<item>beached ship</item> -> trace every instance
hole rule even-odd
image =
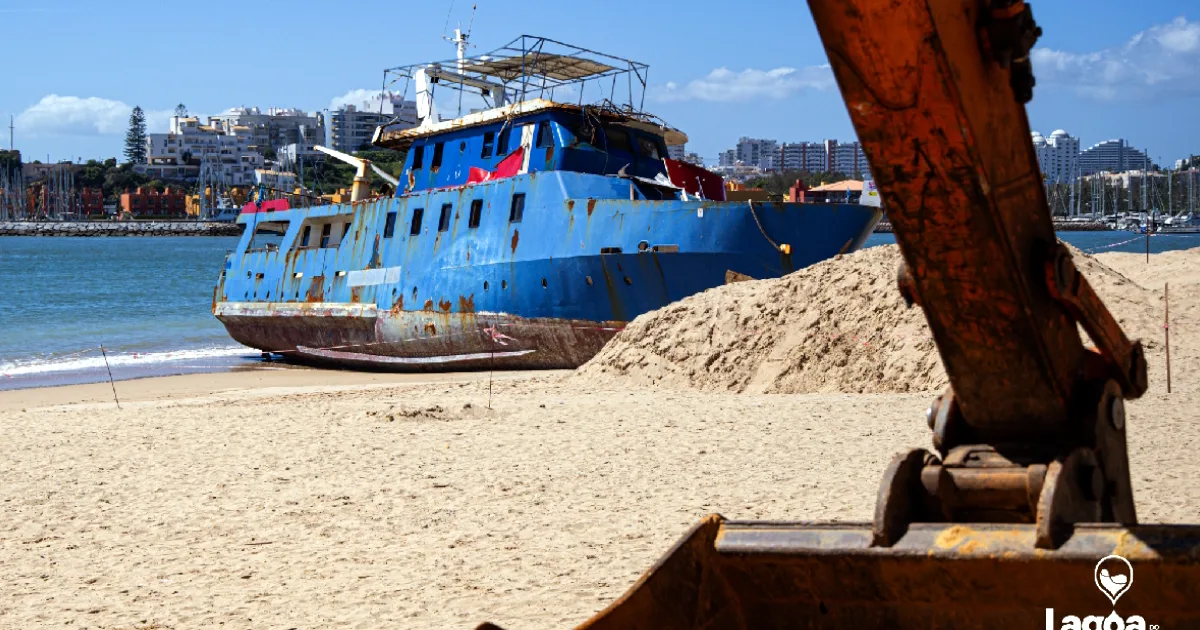
[[[213,312],[238,343],[300,361],[401,370],[496,368],[571,368],[586,362],[633,317],[727,282],[730,277],[772,278],[860,247],[881,217],[877,204],[727,202],[722,178],[698,166],[668,158],[668,146],[684,144],[687,136],[642,110],[648,66],[539,37],[524,36],[484,56],[466,57],[466,38],[456,31],[457,59],[386,70],[385,89],[402,82],[416,96],[418,120],[396,120],[376,130],[374,145],[407,152],[402,175],[393,196],[370,197],[365,184],[375,166],[341,155],[360,166],[351,203],[295,208],[282,201],[248,205],[237,221],[246,227],[237,248],[227,257],[214,293]],[[437,112],[448,105],[459,111],[447,119]]]

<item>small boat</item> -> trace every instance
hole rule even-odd
[[[701,167],[668,158],[668,146],[684,144],[687,135],[639,108],[648,66],[540,37],[523,36],[483,56],[465,57],[466,36],[456,30],[457,58],[388,70],[387,78],[415,88],[418,120],[396,120],[375,130],[375,146],[407,152],[401,177],[393,179],[366,160],[325,151],[358,167],[350,203],[303,207],[248,205],[237,220],[246,227],[237,248],[227,257],[214,291],[213,312],[237,342],[296,361],[403,371],[496,368],[572,368],[586,362],[634,317],[736,278],[774,278],[862,246],[882,214],[879,204],[726,202],[723,179]],[[396,185],[394,195],[371,197],[368,182],[375,173]],[[618,106],[611,90],[628,85],[629,93]],[[458,105],[458,114],[448,117],[439,114]],[[604,92],[592,103],[584,96]]]

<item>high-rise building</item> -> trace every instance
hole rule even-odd
[[[1085,176],[1103,171],[1118,172],[1135,169],[1141,169],[1152,164],[1146,153],[1132,147],[1123,139],[1112,139],[1094,145],[1080,152],[1078,158],[1079,172]]]
[[[401,128],[415,126],[417,122],[416,105],[415,101],[405,100],[402,95],[388,92],[358,104],[346,104],[339,109],[328,112],[328,118],[326,145],[339,151],[350,153],[369,145],[378,126],[387,123]]]
[[[736,149],[736,159],[744,165],[758,167],[765,170],[772,170],[779,158],[776,140],[756,139],[741,137],[738,142]]]
[[[678,161],[684,161],[686,154],[685,145],[680,144],[678,145],[672,145],[667,147],[667,158]]]
[[[801,142],[799,143],[785,143],[780,145],[781,165],[784,170],[795,170],[815,173],[830,171],[828,155],[823,144],[815,142]]]
[[[838,143],[832,140],[832,145],[827,141],[831,156],[830,161],[832,166],[831,171],[851,177],[864,178],[869,178],[869,166],[860,142]]]
[[[1037,131],[1033,131],[1031,136],[1041,171],[1048,181],[1054,183],[1064,183],[1069,182],[1079,175],[1079,140],[1069,135],[1066,131],[1060,129],[1054,131],[1048,138],[1044,137]]]

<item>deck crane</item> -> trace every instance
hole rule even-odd
[[[691,530],[623,596],[579,627],[590,630],[765,628],[1199,628],[1200,616],[1200,525],[1139,525],[1127,457],[1125,403],[1147,390],[1147,369],[1141,343],[1129,340],[1055,236],[1025,110],[1035,84],[1029,54],[1041,31],[1023,0],[809,0],[810,8],[904,257],[897,283],[906,300],[922,307],[951,383],[926,412],[934,447],[900,453],[882,475],[872,524],[735,522],[713,514]],[[1110,603],[1101,589],[1100,562],[1113,554],[1129,562],[1128,593]],[[1078,330],[1081,325],[1096,346],[1085,347]]]

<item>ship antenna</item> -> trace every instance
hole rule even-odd
[[[443,39],[450,40],[446,36],[446,34],[448,27],[449,20],[452,14],[454,2],[452,0],[450,4],[446,20],[444,24],[443,33]]]

